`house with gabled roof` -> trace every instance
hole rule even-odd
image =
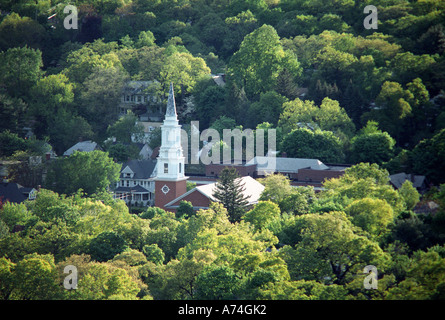
[[[404,182],[408,180],[412,182],[413,187],[417,189],[419,191],[423,191],[427,188],[426,181],[426,177],[422,175],[408,174],[404,172],[400,172],[402,173],[393,174],[389,176],[390,180],[390,182],[393,186],[396,189],[400,189]]]
[[[68,156],[72,155],[75,151],[84,152],[91,152],[95,150],[102,150],[102,149],[96,142],[89,140],[85,140],[87,141],[81,141],[77,143],[68,149],[63,153],[63,156]]]
[[[131,160],[123,163],[120,174],[119,181],[116,186],[114,198],[125,200],[126,204],[137,206],[144,206],[153,205],[154,201],[154,179],[156,172],[156,161],[151,159],[149,160]]]
[[[2,203],[8,202],[15,203],[20,203],[26,200],[34,200],[36,196],[37,190],[33,188],[24,187],[19,184],[10,182],[0,182],[0,199]]]

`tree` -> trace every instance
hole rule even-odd
[[[350,216],[353,224],[358,226],[375,237],[380,237],[384,235],[388,232],[388,227],[394,220],[394,215],[393,210],[389,204],[384,200],[368,198],[353,201],[344,211]]]
[[[33,49],[26,46],[24,47],[11,48],[6,51],[0,53],[0,82],[6,85],[9,94],[14,97],[23,98],[28,96],[30,88],[38,81],[42,74],[42,70],[41,69],[43,65],[41,51],[37,49]]]
[[[39,125],[40,128],[46,131],[49,136],[51,145],[53,146],[56,153],[60,155],[80,140],[86,140],[93,139],[94,135],[91,125],[87,121],[86,119],[64,108],[61,108],[48,118],[48,128],[43,128]]]
[[[260,197],[260,201],[271,201],[279,205],[286,197],[290,195],[292,191],[292,187],[291,187],[289,178],[281,174],[273,174],[259,180],[265,187]]]
[[[162,265],[165,259],[165,255],[163,251],[156,245],[158,244],[153,244],[149,245],[144,245],[143,249],[142,250],[143,254],[146,256],[147,260],[159,265]]]
[[[420,199],[420,195],[418,191],[413,186],[412,182],[408,180],[406,180],[398,191],[402,197],[408,210],[413,210],[416,205],[419,201]]]
[[[227,209],[229,216],[230,221],[235,222],[240,220],[245,211],[245,207],[248,203],[247,198],[243,193],[244,187],[241,183],[237,170],[234,168],[224,168],[221,172],[213,193],[213,197],[222,203],[223,206]]]
[[[192,203],[188,201],[181,201],[178,208],[176,212],[176,215],[178,218],[183,217],[190,217],[195,214],[195,212]]]
[[[298,98],[294,100],[283,104],[283,110],[280,115],[279,124],[285,131],[289,132],[293,129],[297,129],[299,125],[316,124],[321,130],[331,131],[340,135],[352,136],[355,130],[355,126],[344,109],[340,107],[338,101],[325,97],[318,108],[313,101],[307,100],[302,101]]]
[[[280,114],[282,110],[283,103],[287,102],[287,98],[281,95],[274,91],[268,91],[260,94],[260,101],[252,103],[249,109],[249,118],[251,122],[251,126],[254,127],[261,123],[266,122],[270,123],[275,126],[277,125]]]
[[[28,105],[20,98],[14,98],[6,94],[0,94],[0,128],[2,128],[2,131],[9,130],[18,133],[24,126],[27,116]]]
[[[126,246],[125,240],[121,236],[114,232],[103,232],[96,237],[91,240],[88,248],[88,252],[94,260],[101,262],[107,261],[111,259],[117,255],[125,250]]]
[[[224,114],[223,110],[225,101],[225,91],[222,87],[212,84],[203,85],[201,82],[198,82],[194,89],[195,107],[197,116],[201,126],[204,128],[208,128],[212,122],[216,120],[220,116]]]
[[[362,120],[374,120],[378,122],[382,129],[388,132],[392,136],[399,140],[402,129],[404,123],[404,119],[411,115],[412,111],[412,107],[409,102],[412,97],[412,93],[408,90],[404,90],[398,82],[385,81],[382,86],[381,90],[375,101],[377,108],[363,115]]]
[[[445,281],[443,271],[445,267],[445,260],[440,252],[444,248],[437,246],[432,248],[431,248],[426,252],[420,250],[414,253],[406,275],[405,279],[392,288],[388,290],[387,299],[392,300],[404,299],[411,300],[443,299],[444,295]]]
[[[241,286],[241,281],[238,275],[233,270],[233,269],[227,266],[216,266],[210,265],[203,270],[197,277],[195,288],[196,292],[196,299],[217,300],[222,300],[233,299],[238,296],[238,291]]]
[[[352,280],[357,272],[361,272],[363,265],[379,265],[379,273],[389,266],[390,257],[374,242],[365,237],[355,234],[352,224],[343,212],[333,212],[321,214],[308,214],[297,217],[301,222],[295,231],[299,234],[301,240],[294,247],[286,246],[279,251],[279,255],[287,262],[292,279],[315,280],[324,283],[342,285]]]
[[[379,165],[374,163],[360,163],[346,169],[343,178],[346,182],[351,182],[354,180],[365,179],[369,179],[373,184],[380,185],[387,185],[389,181],[389,174],[387,170],[379,167]]]
[[[244,88],[248,97],[253,97],[257,96],[262,92],[266,92],[272,90],[276,87],[276,81],[281,71],[285,68],[296,77],[301,73],[299,63],[295,55],[289,51],[285,51],[280,43],[280,39],[275,29],[272,26],[264,25],[246,36],[240,46],[240,49],[231,57],[229,65],[229,72],[237,85]]]
[[[284,134],[288,134],[293,130],[298,128],[298,124],[300,123],[304,124],[313,122],[313,116],[317,112],[317,108],[313,101],[307,100],[300,100],[298,97],[294,100],[290,101],[284,103],[282,109],[279,119],[278,126],[282,128]]]
[[[266,229],[272,223],[278,220],[281,216],[280,207],[279,209],[278,205],[270,201],[259,201],[252,210],[248,211],[244,216],[244,220],[253,224],[255,230],[259,230]]]
[[[72,104],[74,100],[74,86],[64,74],[58,74],[56,75],[50,75],[39,80],[31,89],[31,96],[30,111],[36,121],[33,128],[35,133],[38,137],[42,137],[48,135],[49,131],[56,122],[61,120],[56,115],[61,115],[57,113],[62,109],[72,113],[74,110]]]
[[[323,162],[334,163],[339,163],[343,161],[344,157],[341,141],[331,132],[319,130],[312,131],[305,128],[295,129],[285,136],[281,145],[281,151],[286,152],[287,156],[297,158],[307,158],[318,159]]]
[[[445,182],[445,173],[443,169],[443,164],[445,160],[444,143],[445,145],[445,129],[442,129],[431,138],[429,139],[425,139],[419,142],[412,151],[409,156],[412,170],[416,173],[426,175],[429,180],[434,183],[441,183]]]
[[[404,205],[403,200],[400,195],[389,183],[389,175],[387,170],[382,169],[376,164],[360,163],[345,170],[345,174],[338,178],[334,178],[327,180],[323,183],[325,190],[320,194],[319,198],[328,200],[329,199],[345,207],[350,204],[353,200],[359,200],[367,197],[384,200],[391,206],[396,216],[404,209]]]
[[[203,58],[195,57],[189,53],[183,52],[175,52],[167,58],[165,62],[162,66],[160,73],[160,82],[162,83],[164,90],[164,95],[165,97],[169,86],[173,81],[176,94],[184,95],[193,92],[194,87],[198,81],[205,77],[210,75],[211,70],[208,67]]]
[[[57,277],[57,273],[54,262],[54,258],[51,254],[45,255],[40,255],[36,253],[27,255],[17,263],[14,269],[13,274],[14,279],[13,288],[10,299],[29,300],[44,300],[57,299],[61,297],[60,287],[56,281]]]
[[[71,156],[57,159],[49,168],[46,183],[49,189],[55,190],[57,193],[70,194],[76,193],[78,189],[82,189],[86,194],[93,194],[102,190],[106,190],[119,179],[120,165],[115,163],[109,158],[107,153],[97,150],[90,152],[74,152]]]
[[[108,137],[115,137],[117,141],[128,144],[134,141],[139,142],[143,141],[144,135],[144,128],[141,124],[137,123],[137,117],[132,113],[130,113],[120,118],[114,123],[108,127],[107,131]]]
[[[393,156],[394,152],[394,148],[396,141],[386,132],[379,130],[375,121],[368,121],[366,126],[351,140],[351,153],[350,158],[354,163],[367,162],[376,163],[380,165],[390,160]]]
[[[80,107],[79,114],[85,118],[91,125],[95,133],[102,139],[104,139],[105,133],[109,125],[116,121],[118,112],[117,106],[125,83],[128,78],[126,71],[121,67],[112,67],[105,68],[94,68],[90,74],[88,75],[83,83],[83,89],[80,94],[79,101]],[[116,55],[114,59],[118,59]]]
[[[9,48],[16,48],[25,46],[29,46],[35,49],[39,48],[42,49],[44,40],[47,40],[44,27],[41,24],[27,16],[21,17],[16,12],[12,12],[6,16],[0,24],[0,51],[6,50]]]
[[[149,47],[154,45],[155,43],[155,38],[152,32],[148,30],[149,31],[141,31],[139,34],[138,39],[135,44],[137,48],[141,48],[145,46]]]
[[[6,130],[0,133],[0,146],[1,144],[0,153],[0,157],[7,157],[11,156],[15,152],[19,150],[25,150],[27,146],[26,140],[22,139],[24,138],[19,137],[17,133],[13,133],[8,130]]]

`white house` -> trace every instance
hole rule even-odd
[[[138,206],[144,206],[153,205],[154,201],[154,178],[156,174],[156,160],[131,160],[122,164],[122,168],[120,174],[120,179],[116,186],[114,198],[118,199],[122,199],[128,204]]]

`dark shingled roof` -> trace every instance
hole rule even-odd
[[[150,191],[145,188],[139,185],[131,187],[121,187],[121,186],[116,189],[115,192],[136,193],[134,192],[147,193]]]
[[[19,188],[17,184],[15,183],[0,183],[0,200],[4,203],[7,201],[16,203],[20,203],[26,200],[27,199],[26,197]]]
[[[131,160],[126,162],[122,165],[121,172],[121,178],[123,178],[122,171],[123,170],[128,166],[134,173],[133,179],[149,179],[152,174],[154,170],[156,164],[156,160]]]

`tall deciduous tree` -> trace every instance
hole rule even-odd
[[[245,208],[248,203],[247,198],[243,193],[244,187],[239,179],[239,175],[235,168],[225,168],[220,172],[220,177],[216,184],[215,191],[214,189],[213,195],[216,199],[220,201],[227,210],[229,215],[229,217],[232,222],[239,221],[244,213],[245,212]]]
[[[258,95],[262,92],[273,90],[276,87],[277,79],[283,69],[288,69],[296,78],[301,72],[300,65],[295,55],[290,51],[285,51],[280,43],[280,39],[275,29],[272,26],[264,25],[246,36],[240,46],[239,51],[234,54],[229,63],[229,74],[239,86],[244,88],[248,97],[253,97]]]
[[[288,157],[318,159],[321,161],[331,163],[339,163],[344,160],[344,156],[340,139],[335,136],[332,132],[319,130],[312,131],[305,128],[296,129],[289,133],[283,140],[281,146],[281,150],[287,153]]]
[[[367,125],[351,141],[351,153],[350,160],[356,163],[361,162],[367,162],[376,163],[380,165],[384,162],[389,161],[393,155],[395,143],[395,141],[389,134],[378,129],[376,121],[368,121]]]
[[[26,46],[24,47],[11,48],[4,52],[0,52],[0,83],[5,84],[9,94],[15,97],[23,98],[28,96],[29,89],[35,84],[42,75],[42,71],[41,69],[43,65],[41,51],[37,49],[33,49]]]
[[[48,171],[47,179],[46,183],[49,188],[59,193],[70,194],[77,192],[78,189],[82,189],[88,194],[93,194],[103,190],[106,190],[119,179],[120,165],[115,163],[109,158],[107,153],[97,150],[90,152],[74,152],[74,154],[66,158],[61,158],[54,162]]]

